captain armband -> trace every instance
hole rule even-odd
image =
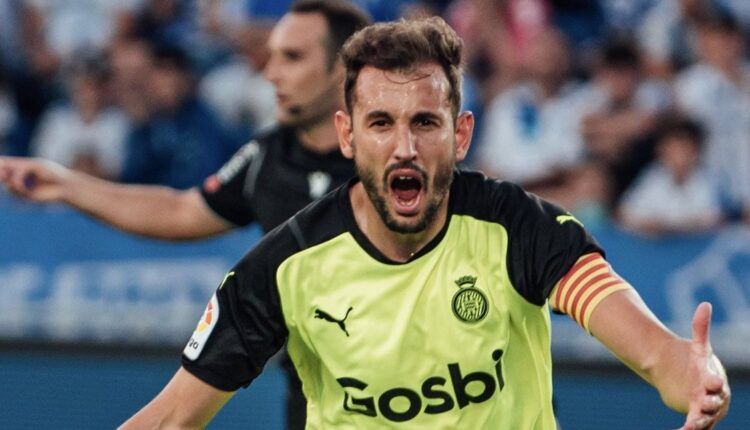
[[[602,300],[614,292],[633,288],[629,284],[617,275],[599,253],[591,253],[581,257],[553,289],[549,297],[550,305],[554,309],[570,316],[589,333],[589,319],[593,311]]]

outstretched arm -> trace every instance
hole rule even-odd
[[[590,332],[627,365],[657,389],[666,406],[688,415],[682,430],[710,430],[727,414],[731,396],[726,374],[718,358],[714,355],[709,339],[711,305],[705,302],[698,306],[693,321],[693,339],[680,338],[666,328],[649,310],[633,289],[614,293],[604,299],[592,312],[589,322]]]
[[[664,326],[651,312],[632,288],[612,270],[611,266],[597,252],[582,256],[555,287],[549,296],[552,307],[569,315],[600,341],[623,362],[658,390],[665,404],[671,408],[688,415],[683,430],[697,430],[712,429],[715,424],[726,415],[731,397],[725,371],[713,352],[708,337],[711,309],[710,304],[704,303],[697,308],[693,323],[693,339],[685,339],[678,337]]]
[[[121,426],[119,430],[138,429],[200,429],[204,428],[225,403],[233,396],[234,392],[225,392],[212,387],[194,376],[181,367],[172,379],[160,393],[149,403]]]
[[[11,157],[0,157],[0,181],[8,191],[19,197],[38,202],[63,202],[112,226],[127,232],[149,237],[170,240],[180,240],[204,238],[229,230],[232,226],[214,214],[206,205],[197,189],[182,191],[160,186],[123,185],[103,180],[68,169],[60,165],[46,160]]]

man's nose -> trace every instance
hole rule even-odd
[[[273,55],[267,63],[263,70],[263,76],[270,82],[274,84],[278,83],[279,77],[279,71],[278,73],[279,68],[277,65],[277,61],[274,60]]]
[[[412,160],[416,158],[417,154],[417,138],[409,126],[400,126],[396,135],[396,147],[394,155],[398,160]]]

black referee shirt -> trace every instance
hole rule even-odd
[[[302,208],[345,182],[354,175],[353,164],[337,150],[324,154],[308,150],[301,145],[293,128],[277,126],[246,144],[215,174],[206,179],[201,192],[208,206],[219,216],[240,227],[257,221],[266,233],[283,222]]]

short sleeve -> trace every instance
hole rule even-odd
[[[558,207],[524,191],[519,187],[513,185],[508,187],[508,195],[503,204],[505,213],[509,213],[507,226],[509,238],[507,265],[511,281],[515,289],[530,302],[539,305],[543,305],[554,287],[582,255],[594,252],[604,255],[603,251],[574,216]]]
[[[226,391],[233,391],[248,384],[259,375],[268,359],[278,351],[286,340],[287,332],[282,313],[273,271],[263,257],[264,251],[262,242],[228,273],[210,301],[191,338],[183,351],[182,364],[186,370],[215,388]]]
[[[255,215],[252,207],[249,202],[254,188],[254,179],[256,178],[262,162],[263,152],[258,142],[254,140],[244,146],[215,174],[210,176],[205,180],[201,189],[201,194],[209,208],[222,218],[238,226],[245,226],[255,221]]]

